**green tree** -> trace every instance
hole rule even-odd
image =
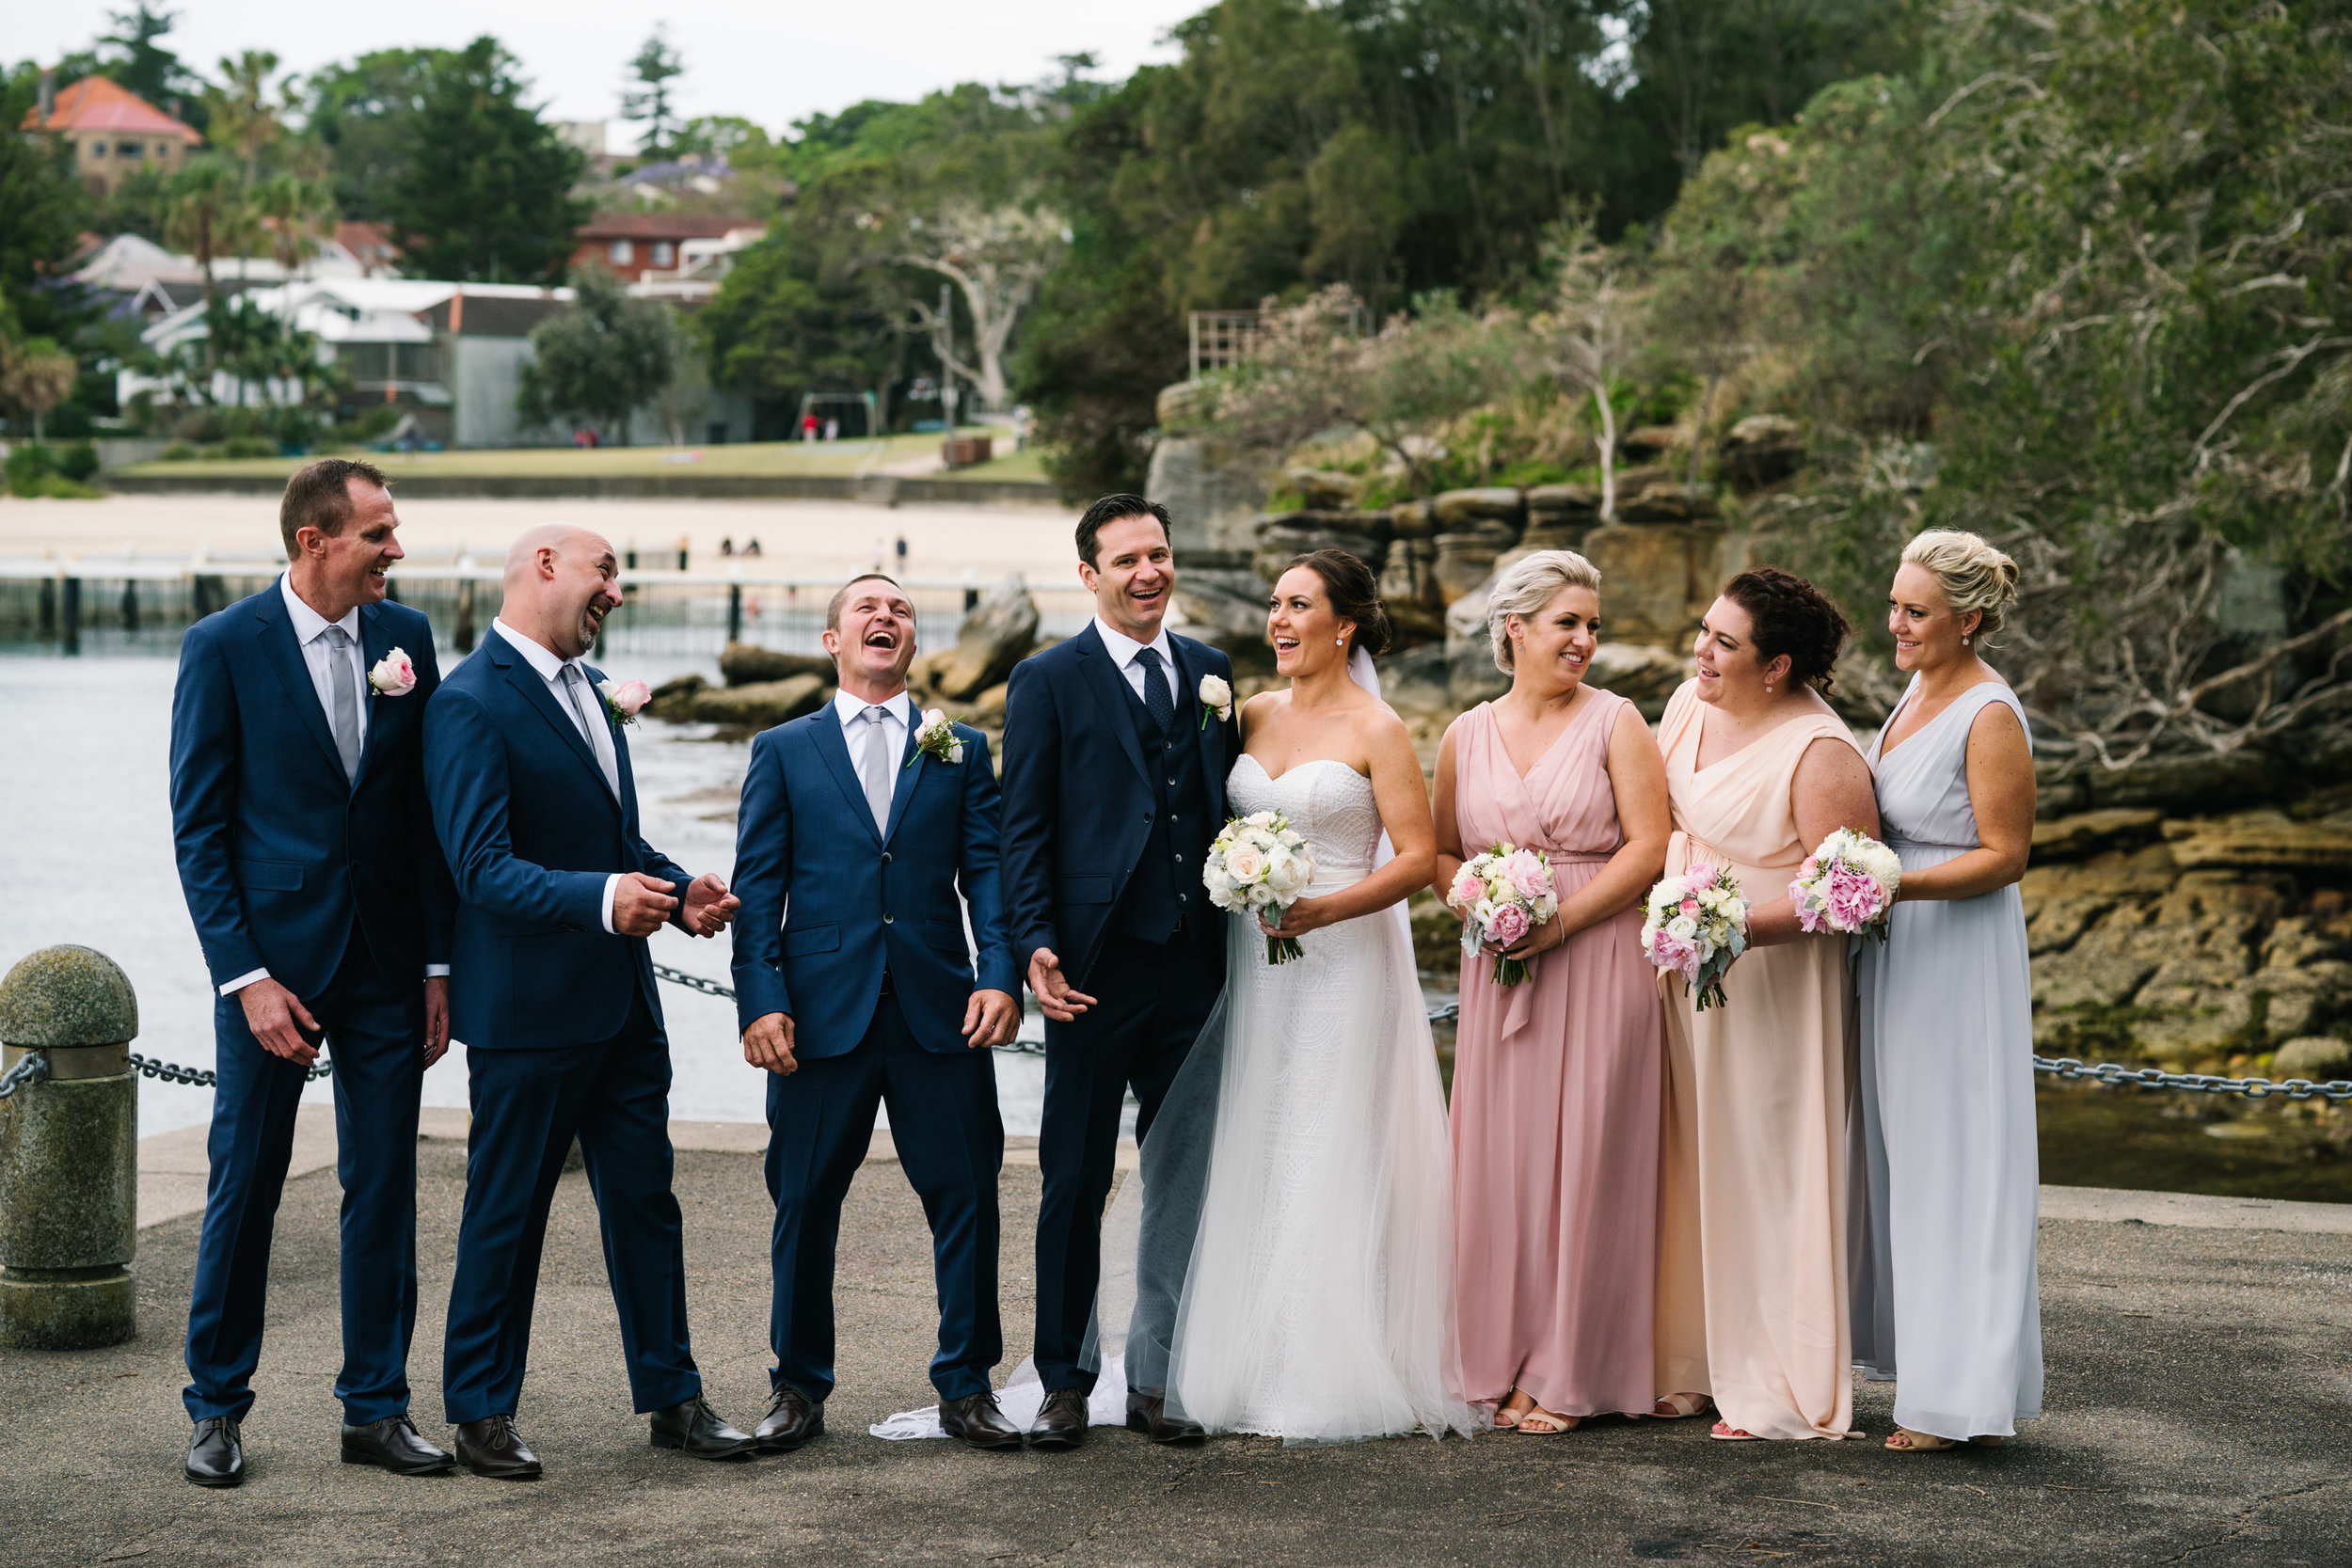
[[[279,57],[267,50],[247,50],[235,56],[224,56],[219,63],[223,82],[205,90],[212,139],[216,146],[234,150],[241,159],[244,182],[250,186],[260,179],[262,155],[285,133],[280,118],[281,104],[271,100],[270,80],[278,71]]]
[[[202,154],[188,160],[170,181],[166,231],[171,241],[193,256],[202,272],[208,309],[215,299],[214,262],[221,256],[245,254],[258,229],[251,202],[235,167],[219,154]]]
[[[406,158],[386,198],[386,214],[413,276],[495,281],[541,281],[557,277],[576,245],[574,232],[590,208],[568,194],[584,166],[581,157],[525,102],[515,60],[486,35],[431,64],[414,110]]]
[[[389,222],[393,214],[391,193],[401,187],[418,139],[418,120],[427,91],[439,73],[453,68],[454,52],[436,49],[395,49],[373,52],[310,73],[306,79],[305,122],[327,151],[337,207],[347,216],[361,221]]]
[[[33,338],[16,345],[0,342],[0,396],[15,408],[29,415],[33,422],[33,439],[37,445],[42,440],[44,417],[72,391],[78,372],[76,357],[48,338]]]
[[[179,12],[152,8],[146,0],[135,0],[132,9],[106,13],[117,31],[102,36],[98,41],[118,51],[110,57],[99,57],[97,67],[108,77],[159,108],[175,114],[200,131],[208,128],[203,82],[188,70],[177,55],[158,41],[175,29]]]
[[[621,101],[621,118],[644,127],[641,135],[640,154],[649,158],[674,152],[682,125],[672,101],[671,82],[685,72],[681,55],[667,41],[662,24],[657,24],[630,63],[631,78],[638,86],[625,89]]]
[[[77,250],[91,199],[72,171],[72,154],[60,136],[0,134],[0,341],[17,332],[60,336],[69,333],[81,312],[72,292],[54,287]],[[35,106],[39,70],[24,65],[0,83],[0,121],[13,128]]]
[[[574,308],[542,323],[532,331],[532,360],[525,365],[516,408],[534,424],[578,418],[618,442],[626,444],[629,416],[655,400],[675,380],[686,345],[674,310],[660,302],[631,297],[609,270],[590,266],[573,269],[568,280],[577,293]]]

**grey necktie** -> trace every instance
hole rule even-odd
[[[860,762],[860,774],[864,790],[879,833],[887,830],[894,790],[894,761],[887,747],[888,732],[883,722],[888,710],[882,705],[868,705],[860,716],[868,727]]]
[[[617,799],[619,795],[617,760],[612,742],[610,723],[604,720],[602,699],[588,692],[585,674],[577,663],[568,661],[564,665],[563,677],[564,686],[588,743],[608,787]]]
[[[330,729],[348,782],[356,782],[363,751],[357,682],[350,652],[354,641],[341,625],[330,625],[320,634],[329,652],[328,715]]]

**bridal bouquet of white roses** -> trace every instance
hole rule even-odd
[[[1449,890],[1447,903],[1463,917],[1462,951],[1466,957],[1474,957],[1487,941],[1507,949],[1549,923],[1557,913],[1558,901],[1548,859],[1539,853],[1502,843],[1463,863]],[[1491,978],[1504,987],[1522,983],[1529,975],[1525,959],[1500,956]]]
[[[1230,820],[1210,847],[1203,864],[1202,879],[1214,905],[1235,913],[1264,914],[1270,923],[1279,925],[1282,914],[1312,880],[1315,866],[1310,846],[1280,813],[1268,810]],[[1279,964],[1301,956],[1303,950],[1294,938],[1266,938],[1267,962]]]
[[[1810,934],[1825,930],[1886,939],[1888,919],[1901,879],[1901,865],[1896,853],[1877,839],[1843,827],[1831,833],[1804,863],[1788,888],[1801,927]]]
[[[1722,977],[1746,946],[1748,906],[1729,870],[1700,862],[1657,883],[1646,897],[1641,938],[1643,951],[1659,969],[1676,971],[1698,990],[1697,1011],[1725,1003]]]

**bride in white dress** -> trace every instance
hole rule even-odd
[[[1145,1159],[1143,1272],[1184,1270],[1166,1368],[1167,1409],[1207,1429],[1318,1442],[1477,1429],[1455,1365],[1451,1257],[1451,1153],[1442,1091],[1401,904],[1433,875],[1434,828],[1421,768],[1404,723],[1350,673],[1351,654],[1362,677],[1389,634],[1369,571],[1343,551],[1321,551],[1295,562],[1277,585],[1268,618],[1279,667],[1292,687],[1254,697],[1244,710],[1245,751],[1226,784],[1233,815],[1278,809],[1310,842],[1317,875],[1277,928],[1230,915],[1228,990],[1155,1128]],[[1267,934],[1298,938],[1304,956],[1278,967],[1265,961]],[[1128,1351],[1152,1360],[1152,1348],[1131,1337]]]

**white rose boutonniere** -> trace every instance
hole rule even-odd
[[[370,670],[368,679],[371,689],[376,694],[388,697],[400,697],[410,693],[418,684],[418,676],[411,657],[402,648],[394,647]]]
[[[911,768],[921,756],[929,756],[944,764],[959,765],[964,758],[964,744],[955,734],[952,724],[941,709],[934,708],[923,711],[921,723],[914,736],[915,751],[905,766]]]
[[[628,725],[635,722],[639,713],[650,699],[650,690],[643,680],[633,680],[623,683],[608,679],[598,684],[597,689],[605,704],[612,721],[616,725]]]
[[[1201,710],[1200,726],[1203,731],[1213,715],[1220,723],[1232,718],[1233,697],[1231,686],[1220,677],[1212,674],[1202,676],[1198,689],[1198,696]]]

